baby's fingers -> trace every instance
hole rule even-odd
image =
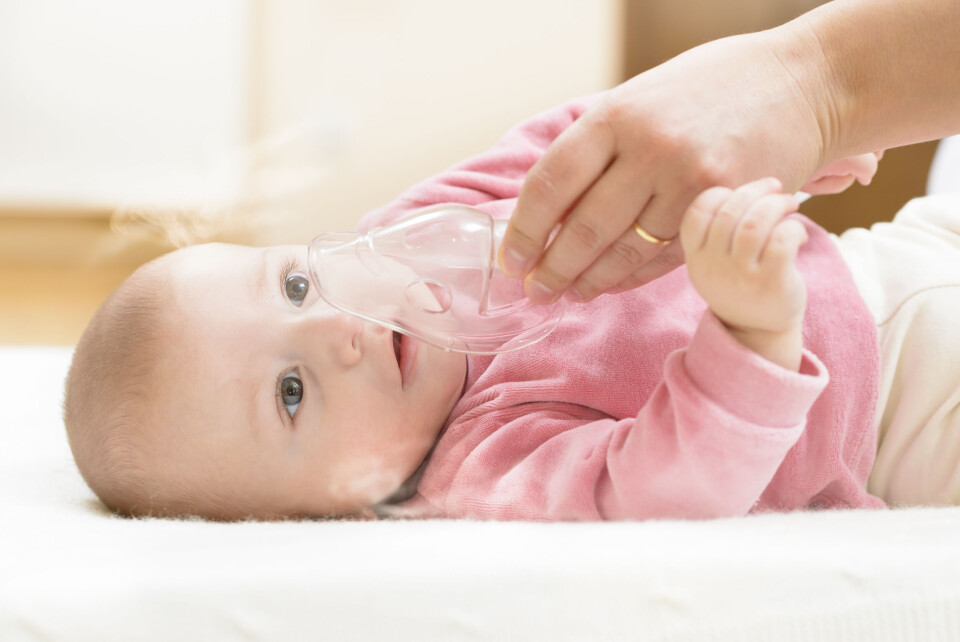
[[[756,201],[771,193],[780,193],[781,185],[777,179],[771,177],[747,183],[735,189],[727,200],[718,209],[707,234],[706,247],[725,256],[731,252],[733,237],[740,220]]]
[[[801,246],[808,240],[808,234],[802,223],[795,218],[781,220],[773,229],[760,257],[761,265],[771,270],[780,270],[793,264]]]
[[[788,214],[796,211],[799,204],[797,198],[791,194],[768,194],[755,201],[737,223],[731,244],[731,253],[735,260],[745,263],[754,263],[760,261],[761,255],[776,226]]]
[[[700,193],[688,207],[681,222],[680,233],[680,240],[685,255],[689,256],[700,249],[706,241],[708,231],[718,208],[723,205],[732,193],[731,189],[724,187],[712,187]]]

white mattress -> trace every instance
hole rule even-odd
[[[0,348],[0,640],[367,640],[517,640],[810,641],[960,640],[960,509],[801,513],[701,522],[558,524],[484,523],[467,521],[243,523],[119,519],[107,513],[84,485],[71,460],[59,416],[60,391],[70,352],[59,348]]]

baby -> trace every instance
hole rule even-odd
[[[684,215],[680,236],[687,265],[646,286],[569,309],[556,331],[538,344],[510,354],[470,357],[442,350],[337,311],[320,299],[309,280],[304,246],[258,248],[213,244],[176,251],[141,267],[103,303],[78,344],[67,382],[65,417],[71,448],[84,479],[109,507],[125,515],[196,516],[219,519],[389,515],[551,520],[721,516],[810,507],[880,507],[885,502],[865,488],[876,456],[878,427],[874,419],[880,380],[876,311],[861,296],[835,239],[794,212],[798,201],[771,178],[731,189],[713,188],[701,194]],[[589,102],[581,99],[545,113],[514,129],[493,149],[413,188],[394,203],[365,217],[361,229],[388,223],[430,205],[452,201],[478,207],[497,217],[510,215],[526,171],[555,137],[583,112]]]

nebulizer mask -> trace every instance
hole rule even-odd
[[[342,311],[450,351],[477,354],[496,354],[520,349],[545,337],[558,325],[564,310],[563,300],[548,306],[533,305],[524,294],[522,281],[506,277],[497,267],[496,254],[507,225],[479,210],[463,206],[444,206],[427,210],[389,226],[372,229],[365,234],[343,233],[322,233],[309,244],[308,262],[319,297]]]

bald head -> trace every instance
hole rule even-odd
[[[98,309],[76,346],[66,384],[64,408],[64,419],[71,449],[79,469],[87,483],[110,508],[125,513],[136,513],[148,503],[151,492],[150,471],[149,405],[158,361],[163,356],[165,327],[169,321],[168,306],[173,293],[164,278],[165,258],[161,257],[139,269],[119,286]]]

